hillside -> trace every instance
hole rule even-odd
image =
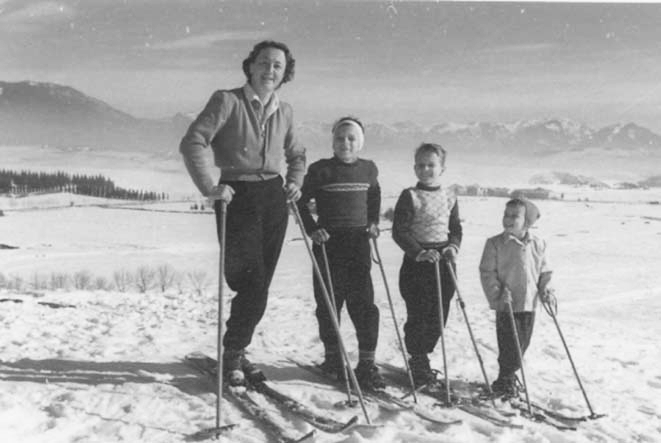
[[[0,82],[0,145],[45,145],[61,147],[81,147],[95,149],[110,149],[122,151],[138,150],[143,151],[169,151],[175,149],[182,132],[179,117],[168,120],[158,120],[140,119],[118,110],[103,102],[88,96],[70,87],[47,83],[27,82],[16,83]]]
[[[30,81],[18,82],[0,82],[0,145],[41,145],[103,149],[151,151],[171,151],[176,149],[181,138],[193,118],[190,114],[179,113],[171,118],[158,120],[137,118],[68,86]],[[465,154],[504,152],[538,156],[570,151],[580,151],[592,148],[600,148],[606,152],[620,150],[639,155],[661,154],[661,136],[632,122],[612,124],[602,128],[591,128],[581,123],[566,119],[527,120],[507,123],[495,122],[452,123],[443,122],[427,127],[412,122],[404,121],[387,124],[364,118],[366,125],[367,145],[389,152],[401,149],[407,151],[422,141],[436,141]],[[299,116],[299,137],[314,152],[326,150],[329,142],[331,122],[309,122]]]

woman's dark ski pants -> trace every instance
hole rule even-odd
[[[226,323],[227,329],[222,342],[226,348],[239,351],[249,345],[256,327],[265,312],[270,284],[280,255],[287,227],[288,219],[287,203],[282,178],[278,177],[270,180],[251,182],[220,182],[231,186],[236,192],[227,208],[225,273],[227,284],[236,294],[231,303],[230,316]],[[220,227],[220,203],[216,202],[217,227]]]

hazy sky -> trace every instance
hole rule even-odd
[[[240,86],[244,81],[240,65],[255,42],[264,39],[282,40],[290,46],[297,61],[295,81],[282,87],[282,96],[294,105],[297,120],[331,120],[343,113],[353,113],[368,121],[396,122],[409,119],[425,124],[440,122],[497,121],[550,117],[571,118],[594,126],[634,121],[661,133],[661,4],[563,3],[457,3],[386,1],[351,1],[87,0],[0,0],[0,79],[46,81],[69,85],[136,116],[168,117],[177,112],[198,112],[214,89]]]

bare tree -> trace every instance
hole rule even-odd
[[[92,274],[87,270],[82,270],[75,273],[73,277],[73,284],[75,289],[82,290],[87,290],[92,289]]]
[[[190,271],[187,275],[189,281],[191,285],[195,291],[199,296],[203,295],[205,290],[210,284],[209,279],[206,272],[202,271]]]
[[[126,292],[132,284],[133,279],[131,273],[125,269],[121,269],[113,273],[113,280],[114,284],[118,291],[122,292]]]
[[[52,273],[50,276],[49,288],[52,290],[65,289],[69,289],[70,279],[69,275],[62,273]]]
[[[95,288],[99,290],[108,291],[112,289],[112,283],[108,281],[108,279],[102,276],[100,276],[95,279],[95,285],[94,283]]]
[[[157,272],[157,282],[159,289],[163,292],[170,288],[174,284],[176,277],[176,273],[170,265],[165,264],[158,267]]]
[[[7,284],[7,289],[17,292],[22,292],[25,288],[25,282],[22,277],[15,275],[11,275],[8,277]]]
[[[154,270],[146,266],[140,266],[136,272],[135,279],[135,283],[137,288],[140,293],[146,293],[153,285],[155,274]]]
[[[37,272],[35,272],[32,276],[31,286],[33,290],[36,290],[47,289],[47,282],[46,277],[42,275]]]

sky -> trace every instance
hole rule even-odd
[[[0,80],[53,82],[73,87],[137,117],[170,117],[178,112],[197,113],[215,90],[241,86],[245,80],[240,64],[256,42],[269,38],[287,43],[296,59],[296,79],[281,88],[282,97],[294,106],[297,121],[330,121],[349,112],[366,120],[383,122],[414,121],[424,125],[443,122],[510,121],[537,118],[569,118],[596,127],[633,121],[661,134],[661,4],[597,3],[524,3],[408,1],[301,1],[139,0],[0,0]]]

